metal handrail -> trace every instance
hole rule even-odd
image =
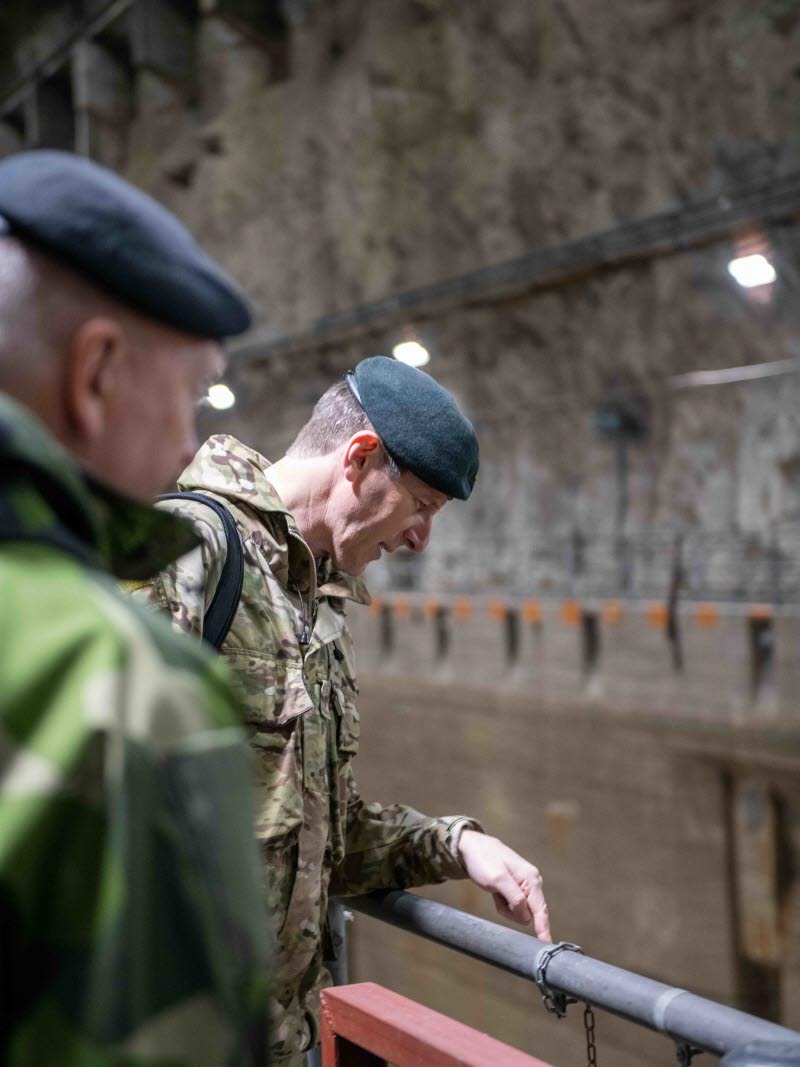
[[[31,84],[43,77],[49,76],[70,60],[73,49],[78,42],[98,35],[132,7],[134,0],[109,0],[100,9],[87,16],[67,32],[49,52],[28,67],[14,85],[0,99],[0,121],[21,105],[30,90]]]
[[[550,956],[546,970],[546,989],[620,1016],[633,1023],[664,1034],[685,1047],[720,1055],[741,1050],[754,1042],[778,1044],[800,1058],[800,1033],[710,1000],[571,950]],[[541,965],[552,946],[528,934],[518,932],[405,891],[382,891],[338,902],[354,910],[533,982],[541,979]],[[788,1061],[762,1058],[757,1062],[772,1063]]]

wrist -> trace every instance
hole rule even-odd
[[[480,823],[472,817],[462,815],[446,819],[446,834],[444,843],[448,854],[452,860],[462,872],[467,873],[464,863],[460,846],[462,834],[466,832],[473,833],[482,833],[483,829]],[[452,877],[459,877],[455,873]]]
[[[473,828],[468,825],[464,825],[460,830],[456,842],[456,852],[463,861],[466,853],[470,851],[470,845],[479,837],[485,836],[482,832]]]

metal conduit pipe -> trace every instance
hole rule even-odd
[[[800,1050],[800,1033],[573,951],[563,951],[549,960],[546,973],[547,987],[703,1050],[721,1055],[754,1042],[771,1042]],[[403,891],[384,891],[347,899],[348,907],[526,979],[536,981],[538,963],[548,945],[538,939]]]
[[[74,46],[81,41],[91,38],[100,33],[111,23],[124,14],[133,6],[134,0],[110,0],[103,8],[66,34],[56,47],[44,57],[31,65],[10,91],[0,101],[0,121],[21,104],[31,91],[31,87],[41,78],[49,75],[69,61]]]
[[[560,285],[601,270],[694,249],[728,238],[745,228],[794,223],[800,215],[800,171],[794,171],[765,182],[741,184],[719,195],[556,245],[537,248],[518,257],[322,317],[296,334],[281,337],[250,335],[227,346],[235,363],[261,362],[275,356],[307,352],[328,344],[339,344],[371,332],[397,327],[411,318],[425,319],[455,307],[495,303],[531,291]]]

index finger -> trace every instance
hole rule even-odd
[[[533,919],[534,931],[538,938],[548,942],[552,941],[549,923],[548,908],[542,891],[541,884],[534,886],[529,890],[527,897],[528,906]]]
[[[507,917],[521,924],[526,924],[531,920],[531,916],[528,905],[528,886],[522,886],[507,872],[503,872],[494,885],[493,892],[498,909]]]

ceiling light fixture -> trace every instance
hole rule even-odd
[[[227,410],[234,406],[236,399],[235,395],[231,389],[226,385],[222,383],[218,383],[209,387],[207,398],[208,403],[217,410]]]
[[[777,278],[776,271],[768,259],[763,254],[758,253],[736,257],[728,263],[728,271],[740,286],[747,288],[754,288],[759,286],[773,284]]]
[[[430,355],[427,349],[417,341],[412,340],[399,343],[393,347],[393,354],[394,358],[401,362],[413,367],[422,367],[429,363],[430,359]]]

